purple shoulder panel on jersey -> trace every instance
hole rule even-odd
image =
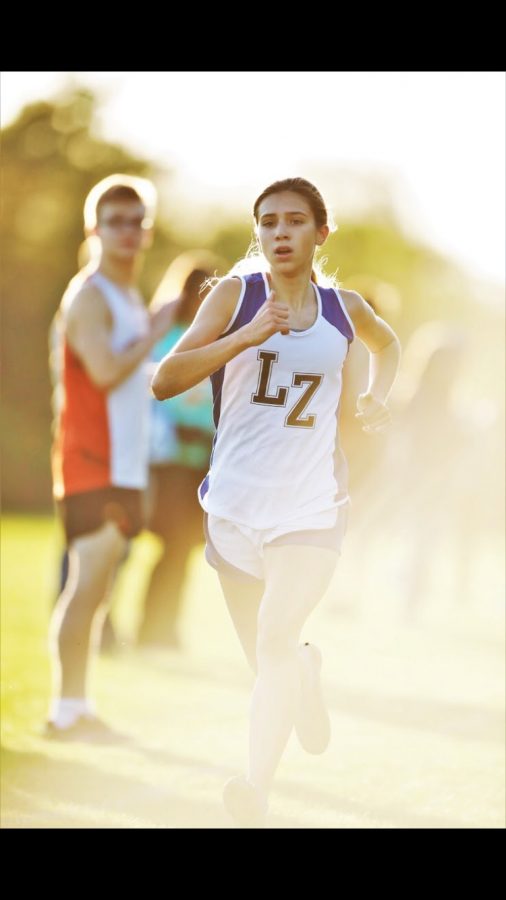
[[[231,327],[221,337],[225,337],[233,333],[251,321],[254,317],[266,299],[264,279],[262,273],[254,273],[242,277],[246,283],[246,287],[240,308]]]
[[[319,291],[322,302],[322,313],[324,317],[329,323],[335,327],[351,342],[354,338],[353,330],[342,306],[342,303],[333,288],[323,288],[319,286]]]
[[[266,299],[264,279],[261,273],[256,273],[243,276],[246,283],[246,287],[240,308],[230,328],[220,336],[219,340],[233,333],[252,320]],[[213,417],[215,426],[217,429],[220,416],[221,404],[221,396],[225,370],[225,365],[210,376],[213,394]]]
[[[198,490],[199,494],[201,500],[203,500],[209,489],[209,472],[203,480],[199,486]]]

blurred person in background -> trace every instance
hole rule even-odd
[[[162,540],[162,552],[151,574],[144,600],[138,634],[138,644],[145,646],[155,646],[175,649],[180,646],[179,621],[189,556],[193,548],[203,541],[202,513],[197,494],[197,488],[207,472],[214,430],[211,383],[207,379],[177,396],[161,402],[151,399],[150,439],[150,479],[147,497],[145,526]],[[208,251],[196,250],[183,253],[171,263],[152,300],[151,308],[154,312],[170,299],[174,302],[174,319],[171,329],[155,346],[152,358],[157,364],[185,333],[210,289],[209,279],[225,270],[220,259]]]
[[[58,308],[51,323],[48,337],[49,351],[49,370],[52,392],[51,397],[52,419],[52,438],[54,439],[58,428],[61,410],[65,396],[62,377],[63,354],[61,353],[60,326],[60,312]],[[107,652],[116,650],[119,644],[111,619],[110,612],[108,612],[103,622],[102,630],[100,638],[100,650]],[[67,546],[64,546],[61,554],[60,563],[57,575],[57,584],[54,597],[55,604],[65,588],[69,572],[69,554]],[[79,272],[90,264],[90,251],[88,240],[85,239],[80,246],[77,255]],[[118,566],[129,557],[130,540],[128,541],[123,556],[119,561]]]
[[[61,376],[59,406],[52,451],[53,492],[63,525],[69,556],[69,574],[52,616],[50,638],[53,667],[53,694],[45,734],[60,738],[95,739],[111,732],[97,716],[88,691],[89,664],[97,648],[112,576],[125,551],[127,540],[141,530],[141,496],[148,483],[149,353],[171,324],[173,313],[169,305],[150,315],[136,286],[141,258],[151,239],[156,197],[154,186],[148,180],[126,175],[113,175],[99,182],[90,192],[84,206],[85,233],[91,244],[90,263],[72,279],[63,297],[56,326],[59,362],[52,364]]]
[[[373,440],[365,434],[355,414],[357,397],[366,390],[368,375],[368,350],[361,341],[354,342],[350,346],[343,373],[343,380],[340,410],[340,438],[349,466],[349,484],[355,510],[359,509],[359,518],[362,496],[366,505],[371,502],[370,493],[377,481],[377,463],[387,440],[381,435],[377,435]],[[369,275],[358,274],[350,277],[343,283],[342,288],[353,290],[360,294],[377,316],[387,321],[394,329],[398,321],[401,308],[400,296],[395,286]]]
[[[391,485],[382,476],[382,459],[391,437],[390,428],[388,437],[383,433],[365,434],[360,421],[355,415],[357,398],[367,390],[368,372],[368,350],[361,341],[354,341],[350,346],[343,372],[343,381],[340,405],[339,428],[340,441],[347,461],[350,495],[350,519],[348,527],[348,550],[344,566],[343,589],[329,607],[333,613],[351,615],[356,614],[363,596],[361,581],[373,563],[379,531],[374,531],[378,524],[368,531],[368,541],[363,539],[367,521],[371,510],[379,503],[388,517],[388,501],[383,505]],[[399,293],[395,286],[370,275],[358,274],[348,277],[341,287],[358,292],[377,315],[396,329],[401,310],[401,301]],[[393,395],[388,406],[393,410]]]
[[[399,550],[403,612],[408,620],[415,621],[429,599],[437,564],[443,558],[449,566],[449,588],[457,602],[468,602],[477,543],[497,499],[491,496],[495,487],[491,474],[498,467],[486,465],[492,458],[496,441],[492,440],[494,422],[480,415],[483,405],[464,398],[462,384],[467,354],[471,345],[471,336],[459,325],[438,321],[431,321],[419,326],[407,343],[397,399],[397,427],[382,464],[383,482],[390,486],[383,505],[373,510],[373,516],[381,519]],[[388,504],[388,519],[383,515]],[[371,519],[370,526],[373,532],[375,525]]]
[[[314,644],[299,643],[301,629],[326,590],[334,571],[345,530],[348,498],[345,467],[337,436],[342,367],[355,334],[368,347],[369,379],[366,391],[357,398],[358,416],[367,432],[384,429],[390,419],[386,403],[399,362],[399,343],[393,331],[357,293],[318,283],[313,256],[329,235],[328,213],[319,191],[303,178],[289,178],[268,186],[253,204],[256,234],[261,252],[247,261],[250,275],[239,265],[212,289],[187,332],[159,365],[151,386],[158,400],[178,395],[212,374],[216,431],[209,472],[198,490],[206,515],[206,558],[217,570],[229,610],[247,659],[256,676],[250,712],[249,766],[247,776],[233,777],[224,787],[224,804],[238,826],[264,826],[272,780],[293,727],[303,748],[310,753],[323,753],[330,739],[330,721],[320,688],[321,653]]]

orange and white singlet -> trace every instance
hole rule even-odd
[[[52,452],[53,492],[57,500],[72,494],[112,486],[143,490],[147,484],[148,467],[149,391],[149,360],[145,360],[118,386],[108,391],[101,389],[94,384],[81,361],[63,337],[60,353],[61,400]],[[121,351],[148,332],[149,317],[139,294],[137,304],[117,285],[98,272],[94,272],[85,283],[97,287],[105,298],[112,316],[111,347],[114,351]],[[61,313],[65,315],[65,300]]]

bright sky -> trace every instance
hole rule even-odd
[[[475,275],[505,283],[505,74],[500,72],[427,73],[365,72],[8,72],[1,75],[2,126],[9,124],[26,102],[51,98],[71,80],[95,90],[101,96],[99,126],[101,134],[175,170],[175,177],[169,182],[172,196],[185,203],[187,220],[196,221],[204,205],[248,214],[256,196],[271,180],[296,174],[314,180],[333,209],[337,223],[340,211],[361,210],[367,198],[343,180],[343,171],[349,170],[352,176],[376,173],[391,180],[395,206],[405,227],[422,240],[456,259]]]

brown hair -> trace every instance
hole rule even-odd
[[[312,211],[315,221],[316,227],[319,228],[328,223],[328,213],[322,196],[316,187],[304,178],[298,177],[294,177],[276,181],[268,186],[260,195],[255,202],[253,212],[255,220],[258,225],[259,208],[264,199],[271,195],[285,191],[292,191],[299,194],[306,200]]]
[[[211,251],[204,249],[195,249],[182,253],[173,260],[166,271],[152,299],[150,306],[154,311],[170,300],[177,300],[178,304],[175,321],[183,324],[188,321],[188,307],[193,305],[197,295],[202,295],[205,289],[211,287],[215,280],[214,276],[224,273],[227,267],[225,261]]]
[[[140,202],[144,205],[147,217],[153,219],[156,207],[156,190],[152,182],[142,177],[123,174],[114,174],[103,179],[90,190],[84,205],[84,215],[85,229],[88,235],[96,227],[98,210],[106,203],[121,200]]]
[[[103,193],[98,200],[96,206],[96,216],[98,221],[100,209],[106,204],[110,202],[121,201],[130,201],[140,203],[144,205],[144,202],[139,194],[133,187],[126,185],[118,185],[110,188]]]

